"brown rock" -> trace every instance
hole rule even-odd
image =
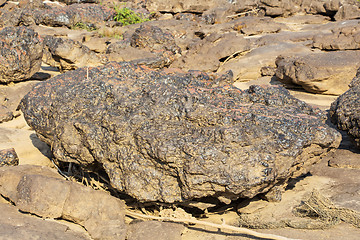
[[[348,89],[348,85],[355,74],[357,69],[360,65],[360,51],[339,51],[335,52],[314,53],[300,56],[279,56],[276,61],[277,68],[276,75],[281,82],[300,85],[307,91],[315,93],[338,95],[343,93]]]
[[[221,63],[220,60],[224,61],[227,58],[235,54],[239,54],[246,51],[250,49],[250,42],[240,35],[233,33],[228,33],[223,35],[217,34],[211,34],[198,43],[190,49],[188,53],[176,60],[174,62],[171,66],[172,67],[180,68],[184,70],[188,70],[193,69],[193,70],[210,71],[215,71],[219,68]]]
[[[19,160],[14,148],[12,148],[8,149],[0,150],[0,167],[7,165],[9,166],[13,166],[18,165],[19,161]]]
[[[45,239],[68,240],[68,239],[75,240],[90,240],[91,238],[84,232],[76,231],[70,228],[66,225],[60,223],[42,219],[28,214],[23,214],[19,212],[17,208],[8,204],[4,203],[0,203],[0,210],[1,214],[0,223],[0,240],[17,239]]]
[[[155,0],[148,0],[150,1],[146,1],[146,7],[150,12],[154,11],[165,12],[170,12],[174,13],[183,12],[192,12],[201,13],[212,8],[218,7],[220,6],[229,5],[229,2],[225,0],[171,0],[167,1]]]
[[[72,221],[81,225],[85,228],[94,239],[125,239],[126,229],[124,222],[125,207],[124,203],[120,200],[111,196],[105,192],[91,189],[73,182],[65,181],[58,175],[47,168],[27,165],[24,165],[11,168],[7,167],[0,168],[0,193],[7,197],[17,205],[20,210],[45,217],[57,218],[61,218]]]
[[[57,37],[50,36],[46,36],[44,39],[45,48],[44,51],[43,61],[51,66],[59,68],[61,72],[77,69],[77,68],[87,66],[97,66],[102,64],[101,59],[93,52],[87,47],[79,42],[68,39]]]
[[[356,26],[351,26],[333,30],[332,33],[322,34],[315,35],[313,41],[313,47],[318,48],[324,50],[355,50],[360,49],[360,26],[358,25]]]
[[[360,3],[355,1],[355,4],[343,4],[339,9],[334,17],[336,21],[350,19],[356,19],[360,17]]]
[[[282,30],[288,29],[286,25],[284,24],[275,22],[272,18],[267,17],[263,18],[255,17],[243,17],[236,21],[235,22],[233,29],[237,31],[246,35],[255,35],[265,33],[274,33],[278,32]]]
[[[130,223],[129,228],[127,236],[127,240],[181,240],[181,234],[184,229],[184,226],[180,224],[166,222],[152,221],[141,221],[143,222]]]

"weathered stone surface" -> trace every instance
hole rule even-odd
[[[348,85],[351,79],[355,74],[357,69],[360,65],[360,51],[338,51],[334,52],[315,53],[299,56],[279,56],[276,61],[277,68],[276,75],[281,82],[300,85],[307,91],[315,93],[338,95],[343,93],[348,89]]]
[[[0,193],[4,196],[8,197],[20,210],[38,215],[43,217],[60,218],[72,221],[83,226],[89,233],[93,239],[125,239],[126,233],[126,227],[124,222],[125,206],[123,202],[103,191],[97,191],[73,182],[67,181],[63,179],[49,168],[29,165],[21,165],[16,167],[2,167],[0,170]]]
[[[18,82],[29,78],[40,69],[42,54],[43,56],[43,43],[37,33],[30,29],[25,27],[8,27],[0,31],[0,83]]]
[[[323,113],[294,98],[284,88],[252,86],[248,91],[242,91],[200,72],[180,73],[168,73],[126,63],[117,63],[113,62],[101,67],[89,69],[89,78],[85,77],[87,73],[86,69],[79,69],[60,75],[38,85],[22,100],[21,107],[29,125],[33,127],[41,138],[52,146],[54,155],[59,161],[74,162],[84,165],[84,167],[101,164],[108,174],[113,186],[141,201],[153,201],[174,202],[209,196],[225,199],[236,199],[240,197],[252,197],[258,193],[267,192],[271,187],[303,172],[305,167],[317,161],[318,157],[326,153],[329,149],[337,147],[341,139],[340,134],[323,123]]]
[[[28,91],[32,89],[32,87],[38,82],[36,81],[24,81],[10,86],[8,85],[0,85],[0,123],[2,122],[6,122],[11,120],[19,114],[18,110],[18,106],[21,100]],[[36,73],[30,78],[33,79],[36,74]]]
[[[146,1],[146,7],[150,12],[154,11],[165,12],[170,12],[174,13],[183,12],[192,12],[201,13],[212,8],[219,7],[217,6],[229,5],[229,2],[225,0],[171,0],[167,1],[155,0],[150,0]]]
[[[97,66],[102,64],[100,58],[93,52],[89,48],[77,41],[74,41],[70,39],[61,38],[61,37],[46,36],[44,39],[45,46],[44,51],[43,61],[51,66],[56,67],[62,72],[75,69],[80,67],[89,66]]]
[[[19,24],[26,25],[30,25],[35,24],[37,25],[42,24],[48,26],[52,26],[56,27],[60,26],[73,27],[77,23],[81,23],[86,24],[89,26],[94,26],[105,21],[112,20],[115,14],[114,10],[107,7],[94,4],[74,4],[67,6],[63,7],[55,6],[49,6],[44,9],[34,8],[36,9],[26,9],[22,10],[19,19]]]
[[[258,79],[261,75],[261,69],[264,67],[276,67],[275,62],[278,55],[283,54],[288,54],[309,53],[311,52],[309,48],[300,43],[293,43],[279,42],[273,41],[273,44],[269,44],[255,48],[248,53],[238,57],[231,59],[223,64],[221,66],[217,71],[219,73],[223,73],[230,70],[233,72],[235,82],[236,81],[248,81]]]
[[[360,122],[360,110],[359,112],[360,106],[360,70],[358,70],[355,78],[350,82],[350,88],[346,92],[339,96],[337,100],[332,103],[330,110],[330,114],[332,121],[336,124],[339,129],[344,130],[352,137],[356,146],[360,149],[360,128],[359,130]]]
[[[163,32],[159,27],[148,24],[143,24],[138,29],[137,27],[131,37],[122,40],[109,45],[107,49],[108,59],[115,61],[131,61],[138,64],[142,64],[154,68],[162,68],[170,65],[175,60],[176,56],[181,53],[181,49],[176,44],[173,35],[167,32]]]
[[[19,239],[27,239],[31,240],[40,239],[45,239],[68,240],[70,239],[75,240],[90,240],[91,238],[86,234],[82,232],[76,231],[70,228],[66,225],[51,221],[46,220],[33,216],[27,214],[23,214],[19,212],[17,208],[8,204],[4,203],[0,203],[0,210],[1,214],[0,223],[0,240]]]
[[[356,19],[360,17],[360,3],[357,1],[353,1],[353,3],[349,4],[346,3],[341,6],[334,17],[336,21],[350,19]]]
[[[219,68],[221,63],[220,60],[224,61],[228,57],[232,56],[234,54],[239,54],[246,51],[250,49],[250,45],[249,41],[242,36],[234,33],[220,34],[213,33],[207,36],[190,49],[185,55],[175,60],[171,67],[180,68],[184,70],[194,70],[207,71],[211,72],[215,71]]]
[[[0,150],[0,167],[7,165],[9,166],[13,166],[18,165],[19,161],[19,160],[14,148],[9,148],[11,149],[6,149]]]
[[[288,29],[286,25],[282,23],[275,22],[272,18],[267,17],[263,18],[257,17],[243,17],[236,21],[233,28],[235,30],[246,35],[255,35],[265,33],[274,33],[278,32],[282,30]]]
[[[181,233],[184,229],[184,225],[166,222],[152,221],[141,221],[143,222],[130,223],[127,235],[127,240],[181,240]]]
[[[333,30],[332,33],[322,34],[315,35],[313,41],[313,47],[318,48],[324,50],[356,50],[360,49],[360,26],[358,25],[356,26],[351,26]]]

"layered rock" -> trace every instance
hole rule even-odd
[[[299,85],[309,92],[316,93],[338,95],[344,93],[347,89],[351,79],[355,74],[357,69],[360,65],[360,51],[338,51],[334,52],[330,52],[314,53],[297,56],[279,56],[276,61],[277,68],[276,75],[281,82]]]
[[[0,83],[18,82],[29,78],[33,75],[40,69],[43,52],[43,42],[36,32],[31,29],[24,27],[7,27],[0,31]]]
[[[96,66],[101,65],[101,59],[93,52],[89,48],[77,41],[72,40],[59,37],[47,36],[44,39],[44,46],[45,44],[44,52],[43,61],[51,66],[59,68],[61,72],[76,69],[80,67],[89,66]]]
[[[67,72],[39,84],[22,100],[21,108],[29,125],[33,127],[41,138],[52,146],[53,154],[59,161],[74,162],[86,167],[100,166],[105,169],[113,186],[141,201],[160,201],[169,203],[210,196],[226,201],[243,197],[251,197],[268,191],[275,185],[281,185],[290,177],[299,175],[320,157],[339,145],[341,137],[338,132],[324,124],[324,114],[290,95],[284,88],[252,86],[246,92],[226,84],[227,77],[214,78],[200,72],[178,73],[167,71],[155,71],[148,68],[127,63],[118,63],[112,62],[102,67],[76,70]]]
[[[30,165],[21,165],[15,167],[5,166],[0,169],[0,194],[8,198],[22,211],[32,213],[45,218],[62,218],[76,223],[83,226],[89,233],[93,239],[106,239],[113,240],[117,239],[121,240],[125,239],[126,233],[126,227],[124,222],[125,206],[124,202],[103,191],[97,191],[74,182],[66,181],[50,168]]]
[[[319,34],[314,37],[313,42],[313,47],[318,48],[324,50],[360,50],[360,26],[358,25],[356,26],[351,26],[332,30],[332,33]]]
[[[171,33],[165,32],[159,27],[148,24],[144,24],[135,29],[134,33],[129,37],[109,45],[107,49],[108,59],[114,61],[131,61],[135,63],[149,66],[155,68],[161,68],[169,66],[175,59],[177,55],[181,53],[181,49],[176,45],[174,37]]]
[[[350,89],[337,98],[337,100],[332,103],[330,110],[330,114],[332,121],[336,124],[339,129],[344,130],[352,137],[356,146],[360,149],[360,128],[359,130],[360,122],[360,110],[359,112],[360,106],[360,68],[357,72],[356,77],[351,81],[350,85]]]

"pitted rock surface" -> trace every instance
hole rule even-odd
[[[0,83],[18,82],[29,78],[33,75],[40,69],[43,52],[43,42],[36,32],[31,29],[24,27],[8,27],[0,31]]]
[[[360,122],[360,67],[357,72],[356,77],[351,81],[350,85],[350,89],[337,98],[332,104],[330,110],[330,114],[332,121],[336,124],[339,129],[347,131],[348,135],[352,137],[356,146],[360,149],[360,128],[359,130]]]
[[[79,69],[67,72],[35,86],[22,100],[21,108],[29,125],[35,129],[40,138],[52,146],[54,155],[59,161],[75,162],[87,167],[100,164],[106,171],[113,186],[141,201],[160,201],[169,203],[210,196],[226,199],[236,199],[240,197],[252,197],[259,193],[268,192],[274,185],[284,183],[289,177],[301,174],[306,167],[316,162],[318,158],[339,145],[341,137],[337,131],[324,124],[324,113],[293,97],[283,87],[269,87],[253,86],[244,91],[220,81],[225,78],[215,78],[200,72],[155,71],[143,66],[139,66],[124,62],[120,63],[111,62],[101,67],[89,68],[87,78],[87,69]]]
[[[84,3],[82,4],[73,4],[68,6],[62,7],[48,6],[44,9],[27,9],[21,10],[20,16],[19,23],[23,25],[42,24],[48,26],[58,27],[59,26],[73,27],[77,23],[81,23],[86,24],[89,26],[94,26],[104,21],[112,20],[115,14],[115,10],[102,6],[91,4]]]

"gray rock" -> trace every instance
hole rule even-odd
[[[14,167],[2,167],[0,170],[0,193],[10,199],[21,211],[28,212],[47,218],[60,218],[74,222],[83,226],[89,233],[93,239],[125,239],[126,233],[126,227],[124,222],[125,204],[120,200],[103,191],[97,191],[74,182],[66,181],[49,168],[29,165],[21,165]]]
[[[351,81],[350,85],[350,89],[337,98],[337,100],[333,102],[330,108],[330,115],[332,120],[334,124],[336,124],[339,129],[344,130],[351,136],[354,141],[355,145],[360,149],[360,131],[359,127],[360,111],[359,112],[360,106],[360,68],[357,72],[356,77]]]
[[[8,165],[9,166],[13,166],[18,165],[19,161],[19,159],[16,153],[14,148],[9,148],[11,149],[6,149],[0,150],[0,167]]]
[[[31,29],[24,27],[7,27],[0,31],[0,83],[18,82],[29,78],[40,69],[42,54],[43,56],[43,43],[38,34]]]
[[[297,176],[331,149],[337,147],[341,139],[340,134],[323,123],[325,114],[320,111],[291,96],[284,88],[251,86],[246,92],[220,81],[227,78],[213,78],[201,72],[177,73],[170,70],[158,71],[128,63],[117,63],[113,62],[101,67],[89,69],[89,78],[85,77],[87,73],[86,68],[70,71],[41,83],[22,100],[21,108],[29,125],[34,128],[39,136],[50,145],[57,160],[77,163],[87,168],[101,165],[108,174],[112,185],[119,190],[125,192],[140,201],[159,201],[171,203],[210,196],[228,200],[254,196],[267,191],[277,184],[282,185],[290,176]]]
[[[343,20],[352,19],[356,19],[360,17],[360,3],[357,1],[355,1],[351,4],[346,4],[346,3],[341,6],[334,17],[336,21]]]
[[[348,89],[348,85],[351,79],[355,74],[357,69],[360,65],[360,51],[337,51],[335,52],[330,52],[314,53],[298,56],[279,56],[276,61],[277,68],[276,75],[281,82],[294,84],[302,86],[306,90],[310,92],[324,94],[339,95],[343,93]]]

